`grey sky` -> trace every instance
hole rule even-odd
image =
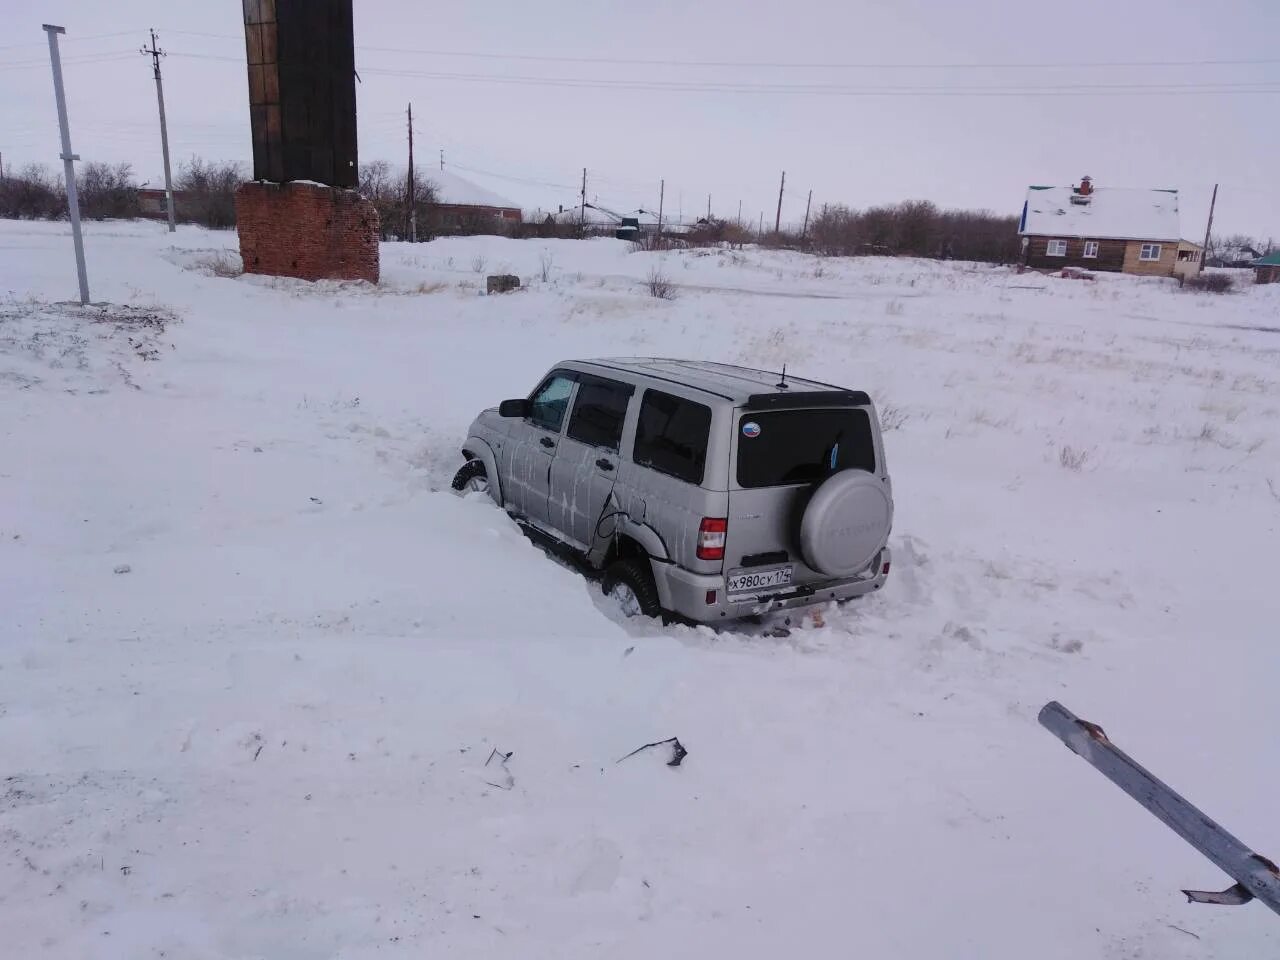
[[[589,169],[589,195],[619,208],[656,205],[658,179],[667,178],[667,209],[704,213],[709,192],[717,215],[772,218],[780,170],[788,171],[783,220],[799,221],[810,187],[816,203],[842,201],[858,206],[911,198],[1017,213],[1029,183],[1064,184],[1090,173],[1099,185],[1180,188],[1184,236],[1202,236],[1211,185],[1220,180],[1218,228],[1280,238],[1280,48],[1280,2],[1077,1],[1064,5],[968,0],[731,2],[727,0],[422,2],[355,0],[360,158],[405,161],[405,102],[413,100],[420,164],[436,163],[442,146],[448,167],[528,207],[574,202],[583,166]],[[132,162],[141,180],[161,171],[153,87],[148,62],[136,52],[151,25],[172,54],[163,65],[174,156],[248,160],[247,89],[239,2],[5,0],[0,18],[0,149],[7,168],[32,160],[57,164],[57,133],[42,22],[62,23],[74,147],[84,158]],[[1199,65],[1020,68],[901,67],[905,64],[1060,64],[1267,60],[1269,62]],[[732,61],[736,66],[623,63],[619,61]],[[777,90],[788,85],[841,88],[841,94]],[[1020,86],[1047,89],[1055,95],[1013,94]],[[373,48],[463,52],[490,56],[463,56]]]

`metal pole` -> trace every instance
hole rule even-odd
[[[1039,722],[1072,750],[1155,816],[1185,841],[1238,882],[1236,886],[1219,894],[1184,890],[1190,902],[1240,904],[1255,897],[1280,914],[1280,871],[1275,864],[1253,851],[1114,745],[1099,726],[1080,719],[1059,703],[1054,701],[1045,705],[1039,713]]]
[[[159,58],[165,54],[158,47],[154,29],[150,30],[151,48],[144,47],[141,52],[152,57],[154,77],[156,83],[161,133],[166,195],[168,211],[169,232],[176,232],[174,195],[172,185],[167,129]]]
[[[157,92],[162,140],[162,151],[168,214],[168,226],[171,233],[176,232],[176,218],[174,192],[172,181],[170,159],[161,75],[157,66],[155,77]]]
[[[812,190],[809,190],[808,197],[806,204],[804,223],[802,230],[801,241],[805,240],[807,237],[807,226],[809,221],[812,196]]]
[[[64,27],[46,24],[41,26],[47,33],[54,85],[56,105],[58,111],[62,150],[60,155],[64,165],[64,175],[73,240],[76,255],[80,302],[85,305],[90,301],[80,219],[74,164],[80,157],[72,152],[57,36],[65,32]]]

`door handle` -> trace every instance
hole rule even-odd
[[[595,462],[597,467],[606,471],[611,471],[615,468],[613,463],[604,458],[600,458]]]
[[[554,448],[555,444],[553,440],[549,437],[543,436],[539,441],[542,446],[549,449]]]

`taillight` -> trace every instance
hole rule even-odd
[[[696,556],[703,560],[720,560],[724,558],[727,529],[727,518],[703,518],[700,524]]]

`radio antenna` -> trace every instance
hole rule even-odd
[[[777,389],[782,389],[784,390],[790,388],[786,381],[786,365],[784,361],[782,368],[781,378],[779,382],[775,385]]]

